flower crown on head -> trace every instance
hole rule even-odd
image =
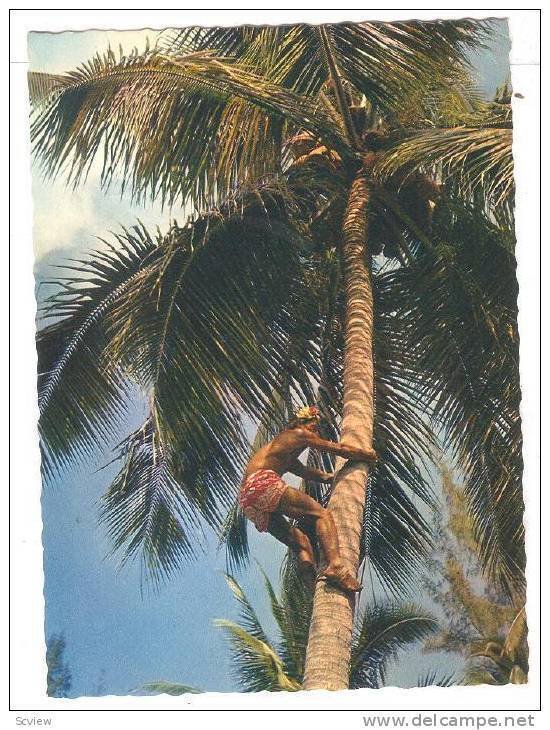
[[[313,420],[320,421],[320,416],[319,409],[315,406],[306,406],[301,408],[296,412],[295,417],[300,420],[308,421]]]

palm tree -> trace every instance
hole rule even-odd
[[[265,587],[269,600],[272,615],[278,630],[277,640],[273,641],[263,627],[252,604],[237,581],[230,574],[225,577],[239,606],[240,614],[237,622],[219,618],[215,623],[226,635],[230,646],[232,670],[239,686],[246,692],[269,691],[297,691],[302,688],[313,595],[299,577],[290,559],[283,573],[279,597],[264,573]],[[434,618],[414,605],[386,602],[370,607],[356,617],[352,647],[352,659],[349,671],[349,688],[378,688],[384,686],[387,665],[409,646],[425,639],[438,628]],[[147,684],[142,690],[151,693],[183,694],[190,691],[188,686],[164,681]],[[431,683],[436,681],[435,675],[430,675]]]
[[[335,429],[343,406],[342,438],[356,445],[376,445],[383,462],[371,476],[372,560],[395,591],[406,583],[408,557],[412,567],[419,562],[430,531],[406,490],[430,503],[429,491],[418,464],[428,459],[433,437],[424,417],[453,367],[428,350],[432,341],[449,349],[456,338],[446,327],[449,311],[419,345],[410,334],[418,323],[408,315],[411,303],[421,324],[434,323],[418,300],[430,271],[442,277],[440,297],[451,280],[444,234],[435,246],[430,236],[430,211],[440,191],[430,178],[417,172],[404,144],[425,137],[424,121],[444,139],[456,137],[456,118],[445,126],[440,109],[459,106],[463,115],[484,106],[454,84],[451,102],[440,98],[450,79],[462,82],[464,49],[479,42],[488,26],[467,20],[435,23],[343,24],[337,26],[192,30],[175,33],[168,46],[117,59],[111,51],[68,75],[30,77],[37,112],[31,129],[35,153],[47,174],[62,174],[77,184],[98,155],[103,154],[102,184],[118,179],[138,199],[157,197],[167,203],[193,204],[197,216],[155,241],[141,226],[118,235],[118,246],[96,253],[49,303],[55,321],[39,334],[41,430],[47,472],[114,436],[121,406],[136,384],[146,389],[150,408],[145,424],[120,445],[121,471],[106,497],[103,516],[126,559],[141,551],[153,577],[168,575],[182,558],[189,556],[205,522],[218,530],[223,510],[231,509],[246,447],[241,414],[272,429],[293,402],[319,398]],[[353,600],[320,583],[315,598],[304,687],[347,687],[353,620]],[[339,469],[330,500],[345,557],[355,574],[363,555],[361,539],[365,510],[367,466]],[[501,177],[506,163],[498,138],[493,149],[484,137],[482,159],[469,146],[468,153]],[[451,382],[435,414],[444,423],[446,410],[463,413],[465,388]],[[371,266],[371,255],[382,250],[398,267],[390,271]],[[439,231],[468,212],[456,212],[442,205]],[[234,555],[243,557],[242,526],[235,512],[227,532],[242,537]],[[404,140],[400,115],[411,99],[413,124]],[[502,232],[472,211],[477,226],[495,240]],[[404,324],[395,320],[394,281],[407,315]],[[403,157],[397,172],[383,167],[393,152]],[[463,444],[456,419],[449,432],[454,444]],[[446,167],[449,150],[430,160]],[[479,182],[471,181],[457,192],[470,194]],[[473,307],[471,292],[465,286],[459,294]],[[478,136],[483,125],[477,127],[459,129]],[[494,324],[476,320],[485,333]],[[373,362],[373,336],[377,355],[377,372]],[[375,311],[371,291],[377,285]],[[418,387],[430,373],[427,388]]]
[[[489,684],[504,685],[509,683],[516,684],[526,684],[528,679],[528,660],[526,611],[523,607],[515,617],[504,640],[493,640],[487,641],[471,656],[476,662],[471,664],[466,675],[464,684]]]
[[[512,600],[480,570],[480,546],[473,529],[473,520],[468,513],[464,490],[456,485],[448,468],[441,466],[441,478],[446,504],[446,511],[439,516],[436,530],[440,533],[436,555],[430,562],[424,584],[427,591],[443,610],[445,616],[441,631],[428,638],[424,648],[430,650],[457,651],[466,657],[465,684],[488,683],[492,684],[523,683],[527,680],[528,662],[527,629],[524,593],[514,595]]]

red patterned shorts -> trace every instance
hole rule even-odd
[[[270,515],[277,507],[283,494],[288,486],[276,472],[268,469],[261,469],[248,476],[241,486],[239,497],[239,504],[246,517],[252,521],[260,532],[267,531]]]

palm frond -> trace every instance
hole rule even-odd
[[[512,147],[512,129],[508,127],[497,127],[493,126],[475,127],[462,126],[457,128],[420,130],[409,135],[399,142],[385,155],[378,168],[382,175],[405,169],[414,170],[419,169],[424,170],[437,169],[444,183],[455,185],[458,193],[467,201],[475,200],[477,192],[481,191],[485,205],[489,211],[510,203],[514,190]]]
[[[100,520],[105,523],[113,542],[112,553],[122,553],[121,566],[136,557],[141,556],[142,574],[152,579],[156,586],[184,561],[191,559],[202,538],[202,528],[197,496],[189,492],[173,475],[177,472],[163,446],[163,438],[154,412],[143,425],[122,442],[114,459],[122,462],[121,468],[102,500]]]
[[[232,665],[240,685],[247,691],[292,691],[300,689],[303,675],[313,599],[312,590],[305,585],[297,570],[295,557],[289,551],[282,566],[280,591],[277,596],[271,583],[264,574],[264,582],[272,613],[278,628],[278,642],[270,641],[258,627],[254,611],[240,587],[235,595],[244,612],[238,625],[227,620],[215,622],[227,632],[232,648]],[[383,686],[387,665],[399,652],[415,642],[423,640],[437,629],[437,621],[426,612],[411,604],[384,603],[368,609],[357,617],[354,631],[350,683],[351,688]],[[235,585],[234,578],[231,582],[232,590]]]
[[[89,424],[94,415],[84,401],[93,401],[104,376],[113,387],[104,395],[105,407],[97,412],[97,427],[113,437],[117,429],[114,418],[124,387],[131,382],[149,399],[157,449],[163,454],[166,490],[177,484],[190,518],[220,530],[223,512],[234,506],[240,472],[249,451],[242,425],[243,414],[264,427],[275,418],[280,397],[308,402],[314,395],[313,383],[319,371],[317,346],[318,316],[316,304],[306,277],[309,267],[301,258],[303,249],[301,233],[292,226],[294,200],[275,180],[237,194],[224,208],[191,221],[182,228],[175,225],[154,243],[141,228],[138,242],[121,235],[122,254],[112,246],[107,253],[95,252],[85,273],[93,269],[95,276],[85,287],[79,281],[48,304],[48,316],[62,318],[53,326],[67,333],[68,345],[50,367],[43,420],[61,460],[70,458],[72,446],[61,417],[49,422],[52,393],[71,394],[63,385],[73,358],[77,368],[78,344],[91,353],[87,333],[95,325],[102,350],[94,359],[99,376],[74,386],[83,406],[73,417],[82,429],[77,446],[83,451],[94,449],[98,442]],[[126,504],[121,514],[128,523],[117,522],[116,546],[137,550],[130,507]],[[186,542],[179,533],[155,566],[156,575],[168,576],[173,567],[168,562],[180,563],[184,554],[173,547]],[[243,519],[235,514],[236,531],[226,524],[241,559],[246,557]],[[129,274],[123,267],[118,279],[111,271],[111,258],[124,260],[126,245],[137,261]],[[128,470],[136,469],[131,437],[117,455]],[[105,292],[98,286],[98,270],[106,279]],[[136,250],[146,260],[143,266]]]
[[[60,93],[67,81],[64,75],[39,72],[31,72],[28,73],[28,82],[29,96],[31,104],[34,109],[39,109],[44,105],[53,100],[58,93]]]
[[[411,89],[400,105],[389,111],[385,118],[385,122],[393,137],[399,140],[405,135],[416,129],[427,129],[479,125],[481,121],[478,110],[486,107],[481,93],[472,77],[468,64],[459,64],[451,66],[428,78],[423,78],[421,83]]]
[[[432,686],[449,687],[458,684],[458,683],[454,674],[440,674],[434,669],[425,673],[425,674],[418,678],[417,685],[419,687],[428,687]]]
[[[334,122],[319,105],[236,64],[204,52],[184,56],[153,51],[118,58],[110,51],[65,76],[62,83],[53,86],[51,100],[34,118],[31,130],[34,152],[46,174],[55,175],[61,173],[76,184],[86,176],[96,157],[102,161],[102,184],[108,186],[115,176],[123,180],[122,187],[137,198],[158,197],[163,201],[189,201],[200,209],[223,198],[248,179],[256,179],[279,168],[282,123],[309,130],[346,156],[347,146]],[[259,136],[265,138],[262,146],[255,144]]]
[[[241,627],[247,631],[252,636],[256,639],[266,644],[269,643],[267,637],[251,604],[238,582],[230,575],[226,574],[225,577],[229,587],[232,592],[235,599],[239,605],[240,613],[239,619]]]
[[[241,511],[237,498],[229,509],[225,517],[219,533],[219,548],[225,547],[226,569],[229,572],[236,572],[248,566],[249,560],[248,521]]]
[[[404,593],[410,593],[415,583],[415,579],[422,571],[433,543],[432,532],[429,522],[407,492],[382,466],[377,466],[377,471],[369,482],[370,487],[365,514],[362,550],[362,557],[369,561],[386,590],[395,596]]]
[[[353,643],[350,676],[350,688],[376,688],[384,685],[388,662],[407,646],[426,638],[437,629],[437,621],[423,610],[413,605],[382,604],[368,608],[358,620]]]
[[[461,20],[457,21],[421,21],[386,23],[345,23],[328,26],[343,76],[374,105],[383,111],[393,109],[405,99],[409,91],[425,84],[436,77],[444,78],[447,73],[457,65],[467,64],[466,53],[468,48],[482,46],[490,33],[490,22]]]
[[[184,444],[194,428],[197,434],[207,415],[219,413],[222,406],[239,420],[237,410],[242,409],[253,419],[267,417],[274,389],[289,367],[284,358],[285,327],[289,320],[288,307],[300,296],[302,276],[298,260],[299,236],[285,217],[285,207],[278,202],[268,210],[270,194],[267,189],[264,197],[251,197],[242,209],[214,212],[180,228],[175,226],[165,239],[163,253],[155,268],[136,282],[111,318],[109,355],[146,384],[157,402],[159,414],[173,438]],[[182,411],[193,407],[194,422]],[[228,445],[229,454],[236,450]]]
[[[226,576],[230,587],[240,607],[240,617],[237,625],[227,621],[217,621],[216,624],[225,630],[231,641],[233,663],[236,676],[241,686],[249,691],[294,691],[301,688],[312,604],[312,591],[305,586],[297,571],[295,557],[288,552],[284,562],[279,598],[275,593],[273,586],[263,571],[264,584],[272,613],[278,628],[278,638],[275,643],[268,638],[260,624],[250,602],[234,578]]]
[[[307,646],[312,605],[312,592],[305,585],[296,568],[294,556],[288,554],[286,568],[282,574],[280,599],[276,594],[270,581],[264,573],[264,583],[270,604],[271,612],[278,626],[280,637],[278,653],[282,660],[285,672],[288,676],[301,684],[304,670],[305,654]]]
[[[48,474],[66,465],[75,459],[87,456],[101,444],[117,437],[117,429],[124,417],[129,387],[119,370],[107,367],[104,355],[106,345],[105,322],[120,298],[125,296],[135,280],[151,265],[156,255],[158,242],[153,239],[142,226],[138,225],[115,236],[115,244],[104,242],[107,248],[81,260],[68,261],[60,266],[66,275],[55,278],[56,292],[45,301],[39,313],[43,322],[54,321],[40,329],[37,334],[39,407],[41,412],[39,424],[43,450],[43,466]]]
[[[168,28],[161,33],[158,43],[161,48],[165,50],[178,52],[186,55],[194,52],[208,50],[216,51],[218,55],[225,57],[240,58],[249,46],[264,30],[263,26],[239,25],[238,26],[220,27],[191,26],[183,28]]]
[[[323,26],[344,80],[357,91],[366,96],[370,103],[383,109],[395,108],[412,89],[448,72],[454,65],[466,63],[466,50],[482,47],[492,31],[490,21],[461,20],[448,21],[377,23],[370,22],[330,24]],[[167,31],[164,37],[165,46],[184,52],[211,50],[237,59],[241,62],[262,70],[276,83],[304,95],[313,96],[321,93],[330,76],[328,65],[316,25],[294,25],[271,27],[214,28],[202,29],[193,28]]]
[[[511,250],[512,242],[507,234],[471,208],[454,204],[450,207],[439,205],[435,211],[431,249],[419,255],[415,270],[402,267],[383,274],[378,285],[392,295],[396,324],[402,321],[408,367],[417,374],[416,396],[424,403],[436,429],[442,429],[447,443],[451,444],[467,477],[466,494],[473,518],[476,537],[480,541],[483,563],[490,575],[507,591],[522,590],[524,562],[521,479],[521,439],[519,413],[519,379],[517,361],[516,295],[515,262]]]
[[[225,632],[232,646],[232,667],[238,682],[244,691],[254,692],[263,690],[274,691],[297,691],[301,688],[300,684],[286,675],[283,663],[281,659],[270,645],[253,637],[244,629],[233,622],[218,618],[214,623]]]

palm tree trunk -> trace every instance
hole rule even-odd
[[[343,250],[347,306],[346,313],[346,337],[344,371],[344,395],[342,441],[358,447],[371,447],[373,434],[373,378],[374,374],[372,348],[373,320],[373,302],[370,272],[367,263],[366,239],[369,201],[369,185],[364,169],[356,177],[351,186],[343,227]],[[303,689],[346,689],[349,684],[349,668],[355,599],[321,581],[316,588],[306,659]],[[337,474],[329,507],[336,523],[342,555],[348,569],[357,576],[366,492],[367,464],[355,463]]]

